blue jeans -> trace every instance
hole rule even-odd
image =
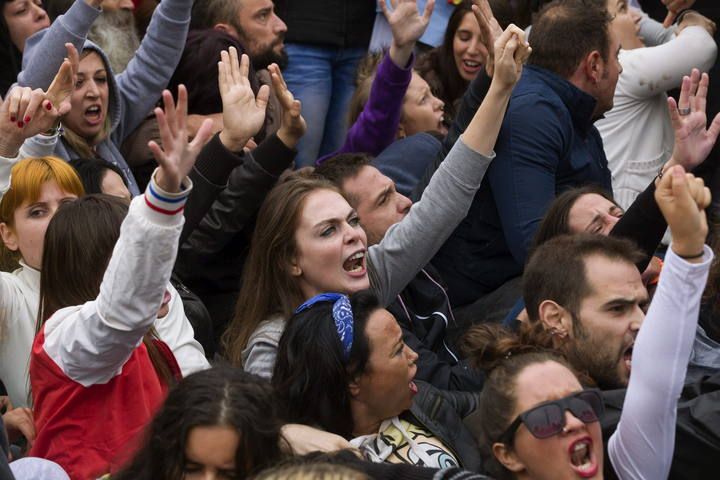
[[[288,43],[286,47],[289,63],[283,74],[289,89],[302,103],[302,113],[309,128],[297,147],[298,154],[295,160],[297,168],[314,164],[315,160],[321,156],[339,149],[344,142],[347,129],[347,111],[349,102],[355,90],[355,79],[357,66],[368,50],[361,48],[340,48]]]

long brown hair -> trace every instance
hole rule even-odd
[[[83,304],[98,297],[103,278],[114,248],[120,234],[120,227],[128,211],[128,205],[124,199],[106,195],[89,195],[70,203],[63,205],[49,223],[46,233],[43,253],[40,286],[40,305],[37,328],[38,332],[45,321],[61,308]],[[157,334],[152,329],[142,338],[157,374],[165,384],[171,385],[173,377],[168,364],[152,340]]]
[[[242,366],[242,352],[252,334],[261,322],[276,314],[286,319],[290,317],[295,309],[305,300],[296,278],[291,275],[289,270],[292,258],[296,255],[297,249],[295,235],[305,201],[310,193],[319,189],[338,191],[331,183],[308,172],[300,171],[290,175],[270,191],[259,211],[257,225],[253,234],[248,258],[243,274],[243,281],[239,295],[234,318],[223,335],[222,342],[225,355],[234,366]]]

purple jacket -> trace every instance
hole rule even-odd
[[[414,53],[405,68],[400,68],[395,65],[387,53],[379,66],[371,87],[369,98],[359,117],[348,131],[345,142],[340,149],[317,160],[317,165],[339,154],[346,153],[361,152],[376,156],[392,143],[396,138],[402,110],[403,101],[412,76],[412,67],[414,63]]]

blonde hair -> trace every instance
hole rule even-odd
[[[11,171],[10,187],[0,200],[0,221],[11,227],[14,227],[14,212],[25,203],[32,203],[38,200],[41,194],[42,186],[49,181],[55,181],[61,190],[79,197],[84,195],[84,189],[80,179],[75,170],[65,161],[56,157],[32,157],[21,160],[14,165]],[[4,270],[12,265],[16,268],[20,253],[9,250],[3,243],[0,249],[0,262]]]
[[[106,63],[105,59],[100,53],[93,49],[84,49],[80,55],[81,60],[93,53],[99,56],[107,72],[108,80],[108,111],[105,117],[102,129],[98,133],[90,142],[66,126],[62,135],[62,140],[81,158],[96,158],[98,157],[94,150],[94,146],[109,137],[112,128],[110,111],[111,93],[112,83],[109,79],[113,72]]]

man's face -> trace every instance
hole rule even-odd
[[[263,69],[272,63],[277,63],[282,69],[287,63],[287,56],[284,49],[284,37],[287,30],[286,24],[275,14],[273,2],[269,0],[240,0],[237,17],[232,25],[236,31],[238,40],[245,47],[255,69]]]
[[[573,315],[573,326],[569,332],[568,347],[568,357],[572,365],[581,371],[586,371],[602,389],[622,388],[627,386],[631,369],[632,348],[638,331],[644,319],[648,296],[639,272],[633,264],[618,260],[612,260],[600,255],[594,255],[585,259],[586,276],[592,292],[582,300],[577,315]]]
[[[389,227],[401,221],[409,211],[412,204],[411,200],[396,191],[394,182],[373,166],[364,166],[355,177],[345,180],[342,186],[343,192],[357,211],[360,222],[367,234],[369,245],[377,244],[381,241]]]
[[[594,98],[598,101],[595,110],[595,117],[597,118],[613,108],[614,100],[614,95],[619,75],[623,72],[619,60],[620,43],[617,35],[613,29],[609,29],[610,44],[608,56],[607,60],[599,59],[600,76],[595,86]]]

